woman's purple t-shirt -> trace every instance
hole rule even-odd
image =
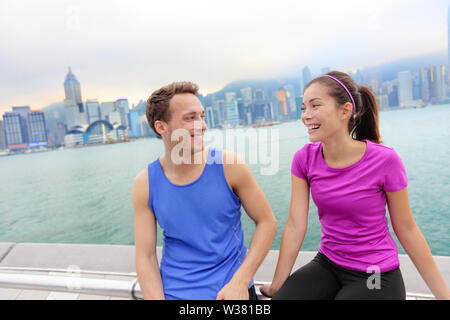
[[[312,198],[317,207],[322,230],[319,251],[333,262],[346,269],[368,272],[375,266],[382,272],[390,271],[399,267],[398,252],[396,244],[390,235],[386,213],[386,192],[395,192],[405,188],[408,184],[406,172],[402,161],[393,148],[373,143],[369,140],[364,140],[367,146],[366,151],[360,160],[352,165],[345,168],[332,168],[328,166],[322,155],[322,143],[308,143],[294,155],[291,172],[296,176],[307,181],[310,186]]]

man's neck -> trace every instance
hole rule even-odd
[[[185,158],[179,157],[184,160],[180,163],[180,161],[175,161],[172,158],[172,150],[166,150],[165,154],[160,157],[160,161],[163,167],[165,172],[170,174],[177,175],[194,170],[198,169],[200,167],[204,167],[206,163],[208,158],[209,148],[203,146],[203,149],[195,153],[191,153],[189,157]]]

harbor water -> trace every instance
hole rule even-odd
[[[131,188],[134,176],[164,152],[161,140],[149,138],[126,143],[93,146],[47,152],[0,157],[0,242],[25,242],[95,244],[134,244],[133,233],[133,210],[131,200]],[[409,200],[416,222],[427,240],[434,255],[450,256],[450,105],[440,105],[417,109],[386,111],[380,113],[380,127],[383,144],[394,148],[403,160],[409,180]],[[275,171],[269,174],[260,169],[269,167],[267,163],[250,161],[251,153],[266,143],[260,139],[257,144],[247,144],[244,149],[244,155],[258,183],[265,194],[278,220],[278,233],[271,249],[279,250],[282,232],[288,215],[290,196],[290,168],[293,154],[308,141],[306,129],[298,120],[267,128],[229,129],[231,133],[235,130],[254,130],[259,138],[268,133],[267,144],[275,143],[275,150],[272,145],[267,152],[272,153]],[[320,227],[316,207],[311,199],[310,203],[308,231],[301,250],[316,251],[320,241]],[[242,220],[247,246],[251,240],[254,224],[243,211]],[[226,135],[223,130],[210,130],[204,140],[208,146],[208,137]],[[400,254],[404,252],[391,227],[391,232],[397,242]],[[158,245],[162,245],[162,232],[158,228]]]

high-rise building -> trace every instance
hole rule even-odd
[[[47,130],[44,113],[38,110],[31,110],[27,105],[22,107],[13,107],[11,112],[7,112],[3,115],[4,123],[3,122],[6,146],[10,149],[23,149],[37,147],[47,145],[48,141]]]
[[[235,126],[239,124],[239,118],[238,105],[237,101],[231,101],[226,103],[226,119],[228,124],[232,126]]]
[[[264,102],[256,102],[253,106],[253,111],[252,113],[254,121],[253,122],[257,120],[259,118],[265,120],[272,120],[271,112],[270,103]]]
[[[140,115],[139,118],[140,125],[141,131],[141,136],[147,137],[156,135],[149,125],[147,119],[145,115]]]
[[[114,111],[109,113],[108,118],[109,123],[114,126],[119,125],[123,125],[121,117],[119,112],[118,111]]]
[[[3,121],[0,120],[0,150],[5,149],[6,149],[6,138],[5,134],[4,125]]]
[[[226,101],[227,102],[231,102],[236,100],[236,96],[235,92],[227,92],[225,93]]]
[[[213,107],[209,106],[205,108],[205,121],[208,129],[209,128],[215,128],[216,126],[216,120],[214,115],[214,111]]]
[[[113,102],[102,102],[101,105],[101,110],[102,120],[110,121],[109,120],[109,115],[110,113],[115,111],[115,101],[111,101]]]
[[[399,105],[398,85],[398,81],[393,81],[392,84],[392,92],[391,90],[389,94],[388,92],[388,97],[389,107],[398,107]]]
[[[439,66],[435,66],[431,67],[430,72],[430,95],[431,99],[440,100],[440,99],[444,99],[447,95],[447,88],[445,80],[446,74],[446,69],[444,65],[437,65]]]
[[[292,85],[284,85],[283,88],[286,92],[286,99],[287,103],[288,113],[296,115],[295,93],[294,88]]]
[[[303,100],[303,96],[300,96],[295,98],[296,104],[296,119],[301,119],[302,109]]]
[[[398,92],[399,106],[402,107],[407,105],[410,104],[413,99],[413,88],[411,75],[409,71],[402,71],[398,73]]]
[[[286,92],[284,89],[280,89],[277,91],[278,103],[278,107],[279,113],[283,118],[283,116],[287,116],[288,114],[287,97]]]
[[[265,97],[264,90],[260,89],[256,89],[255,92],[255,99],[256,101],[260,101],[265,100]]]
[[[80,83],[72,72],[70,66],[64,82],[65,97],[64,104],[64,109],[67,127],[68,130],[75,126],[84,125],[88,124],[87,114],[84,112],[84,108],[81,95]]]
[[[115,111],[119,112],[121,119],[121,124],[127,127],[128,129],[129,125],[128,120],[129,106],[128,99],[126,98],[118,98],[115,103],[114,105],[115,109]]]
[[[15,112],[19,114],[20,123],[23,139],[23,143],[27,143],[30,142],[30,130],[29,121],[28,116],[29,118],[30,107],[28,106],[13,106],[12,108],[12,112]]]
[[[299,81],[300,87],[299,85],[300,90],[300,94],[301,96],[303,95],[304,87],[305,86],[303,81],[303,77],[300,77]]]
[[[323,75],[331,71],[331,69],[329,67],[325,67],[321,69],[321,75]]]
[[[449,61],[448,65],[450,68],[450,6],[449,4],[448,11],[448,57]]]
[[[6,140],[6,145],[8,149],[25,149],[28,147],[27,142],[25,138],[20,114],[16,112],[5,112],[3,115],[4,125],[4,129]]]
[[[252,90],[249,86],[248,88],[244,88],[240,89],[241,94],[243,102],[243,105],[246,106],[250,105],[252,102]]]
[[[88,121],[88,124],[92,124],[94,122],[102,119],[100,105],[97,99],[88,99],[85,104],[86,105],[86,109]]]
[[[305,66],[302,71],[303,81],[303,86],[305,87],[312,79],[312,75],[309,67],[307,66]]]
[[[138,137],[142,136],[141,131],[140,123],[139,118],[139,113],[137,110],[133,110],[129,112],[129,121],[130,125],[129,134],[131,137]]]
[[[219,124],[223,124],[226,120],[226,104],[225,100],[215,100],[213,105],[213,109],[217,111],[217,116],[218,114],[217,120]]]
[[[420,77],[419,75],[416,71],[413,75],[413,100],[421,100],[421,94]]]
[[[47,130],[46,125],[45,118],[45,114],[38,110],[31,110],[28,119],[29,119],[30,135],[29,148],[44,146],[48,144]]]
[[[381,110],[385,109],[389,107],[389,99],[388,95],[380,94],[382,95],[377,95],[376,98],[379,109]]]
[[[87,118],[85,113],[79,111],[79,105],[75,104],[74,100],[69,99],[65,99],[64,102],[64,106],[65,118],[68,131],[69,130],[74,127],[77,126],[82,125],[86,125],[87,123]]]
[[[279,104],[278,99],[278,92],[277,90],[273,90],[271,94],[271,100],[270,106],[271,104],[271,110],[272,120],[280,120]]]
[[[244,102],[242,98],[239,98],[237,99],[236,100],[238,108],[239,122],[241,124],[247,123],[246,122],[246,109],[247,111],[250,107],[251,109],[252,104],[250,103],[246,105],[244,105]]]
[[[79,110],[80,113],[84,113],[84,110],[82,100],[80,84],[76,77],[75,76],[72,72],[70,66],[64,83],[65,95],[65,99],[69,100],[73,100],[76,105],[78,106]]]
[[[424,67],[422,67],[419,72],[420,85],[421,91],[421,97],[424,102],[428,102],[430,99],[430,85],[431,77],[430,68]]]

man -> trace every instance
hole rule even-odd
[[[203,137],[206,127],[204,120],[204,110],[198,98],[198,86],[190,82],[175,82],[152,93],[147,102],[146,116],[150,126],[164,143],[165,153],[137,175],[133,182],[132,197],[135,219],[136,268],[140,287],[145,299],[256,299],[253,277],[269,250],[276,234],[276,220],[266,198],[254,179],[247,165],[234,152],[211,148],[204,148]],[[241,203],[247,213],[257,224],[248,252],[245,246],[240,218]],[[156,255],[156,221],[164,231],[163,251],[160,268]]]

